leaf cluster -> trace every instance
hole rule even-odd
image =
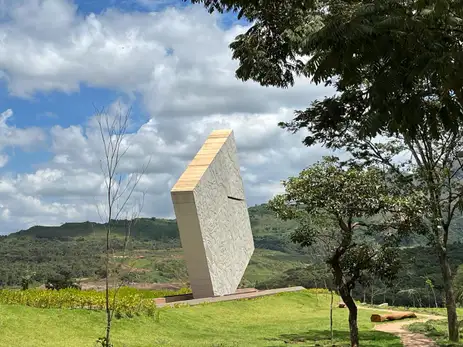
[[[345,0],[192,0],[193,3],[201,3],[210,11],[233,11],[252,22],[252,26],[246,33],[239,35],[230,46],[233,52],[233,58],[239,61],[237,77],[244,80],[254,80],[265,86],[287,87],[294,84],[296,76],[302,75],[316,82],[334,86],[340,94],[324,100],[323,109],[329,109],[333,116],[326,118],[335,131],[341,131],[342,114],[355,112],[365,134],[371,136],[385,132],[414,134],[414,129],[424,121],[428,123],[434,135],[438,135],[438,127],[443,126],[447,130],[455,130],[462,119],[463,81],[463,2],[450,0],[419,0],[407,1],[385,0],[355,1]]]
[[[105,293],[93,290],[86,290],[84,291],[72,288],[68,288],[57,291],[51,290],[30,289],[22,291],[10,289],[4,289],[0,290],[0,303],[11,305],[23,305],[40,308],[58,308],[100,310],[105,309]],[[120,317],[124,316],[129,317],[136,315],[154,315],[156,308],[153,298],[169,295],[182,294],[189,292],[186,288],[176,292],[172,291],[153,291],[146,293],[142,291],[129,288],[121,288],[117,302],[111,303]],[[112,289],[109,294],[113,295],[114,291]]]
[[[322,161],[302,171],[298,177],[292,177],[284,182],[285,193],[278,195],[268,203],[281,219],[295,219],[299,221],[299,226],[291,235],[292,241],[301,245],[321,249],[326,262],[334,269],[338,264],[350,288],[354,287],[355,283],[360,282],[370,273],[376,273],[387,279],[392,279],[398,270],[398,259],[395,248],[403,236],[412,232],[413,218],[416,206],[407,196],[403,196],[400,191],[391,188],[388,183],[386,173],[379,168],[374,166],[361,168],[352,166],[348,167],[343,166],[336,157],[327,157]],[[382,240],[381,244],[367,241],[361,237],[370,234]]]

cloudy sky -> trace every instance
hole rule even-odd
[[[264,202],[281,189],[279,182],[321,158],[324,152],[318,148],[304,148],[301,143],[301,135],[293,135],[278,128],[277,122],[291,119],[293,110],[307,105],[313,100],[332,93],[328,90],[302,79],[291,89],[264,88],[255,83],[237,81],[233,75],[238,62],[232,60],[228,45],[236,35],[246,30],[247,23],[235,19],[233,15],[210,15],[199,5],[192,6],[172,0],[0,0],[0,233],[8,233],[35,225],[57,225],[71,221],[101,221],[95,206],[102,199],[103,182],[99,164],[102,146],[93,121],[96,108],[106,108],[109,115],[131,109],[130,148],[122,166],[129,171],[138,171],[149,162],[145,175],[137,188],[146,193],[143,216],[174,217],[169,190],[213,129],[231,128],[235,131],[240,162],[249,206]]]

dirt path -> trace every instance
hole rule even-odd
[[[438,345],[431,339],[422,334],[410,332],[407,328],[408,325],[418,322],[425,322],[431,320],[446,319],[442,316],[423,314],[417,314],[418,319],[413,319],[405,321],[397,321],[389,323],[383,323],[375,325],[374,330],[393,334],[400,337],[402,343],[404,347],[437,347]],[[359,309],[386,312],[398,312],[398,311],[378,309],[363,307],[360,306]]]

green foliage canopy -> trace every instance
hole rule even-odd
[[[342,167],[337,158],[327,158],[322,162],[314,165],[302,171],[298,177],[292,177],[283,183],[286,191],[269,202],[269,206],[283,219],[297,219],[301,225],[291,235],[293,241],[303,246],[315,245],[327,248],[326,260],[330,263],[337,257],[341,264],[348,289],[352,290],[357,280],[361,280],[364,271],[384,274],[385,277],[392,276],[397,269],[395,253],[392,247],[397,244],[403,236],[409,232],[413,220],[407,218],[407,209],[408,199],[388,185],[384,172],[376,167],[365,169]],[[381,245],[372,243],[365,239],[356,238],[357,234],[380,234]]]
[[[230,46],[233,52],[233,58],[240,62],[236,74],[242,80],[254,80],[265,86],[287,87],[293,85],[296,76],[301,75],[311,79],[316,83],[331,85],[343,95],[325,99],[326,107],[331,109],[331,117],[327,119],[334,129],[344,112],[355,112],[366,136],[386,132],[414,133],[415,127],[425,120],[433,129],[433,134],[438,135],[437,125],[442,125],[446,130],[455,129],[462,119],[463,81],[460,77],[463,73],[463,2],[450,0],[421,0],[409,1],[381,0],[359,1],[333,0],[284,0],[280,1],[264,0],[191,0],[192,3],[201,3],[210,11],[234,11],[253,23],[246,33],[237,36]],[[432,108],[438,112],[427,112]]]

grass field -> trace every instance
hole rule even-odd
[[[272,278],[291,268],[302,266],[307,257],[304,255],[295,255],[287,254],[277,251],[260,249],[256,249],[247,268],[243,278],[247,281],[252,283],[267,280]]]
[[[168,346],[214,347],[261,346],[273,347],[282,346],[329,346],[329,297],[325,294],[315,294],[305,291],[243,301],[217,303],[198,306],[162,309],[157,317],[140,316],[115,320],[113,328],[113,341],[115,347]],[[31,347],[58,346],[74,347],[95,346],[96,339],[103,335],[105,320],[103,312],[78,309],[42,309],[14,305],[0,305],[0,346]],[[371,311],[359,310],[359,323],[362,346],[373,346],[396,347],[402,346],[397,338],[388,334],[371,331],[373,325],[369,321]],[[348,341],[347,310],[335,308],[334,319],[336,346],[346,346]]]
[[[436,341],[439,346],[446,347],[458,347],[463,346],[463,343],[457,343],[459,344],[451,343],[448,339],[448,333],[447,320],[431,320],[424,323],[415,323],[410,325],[409,328],[410,331],[421,333],[427,336]]]

